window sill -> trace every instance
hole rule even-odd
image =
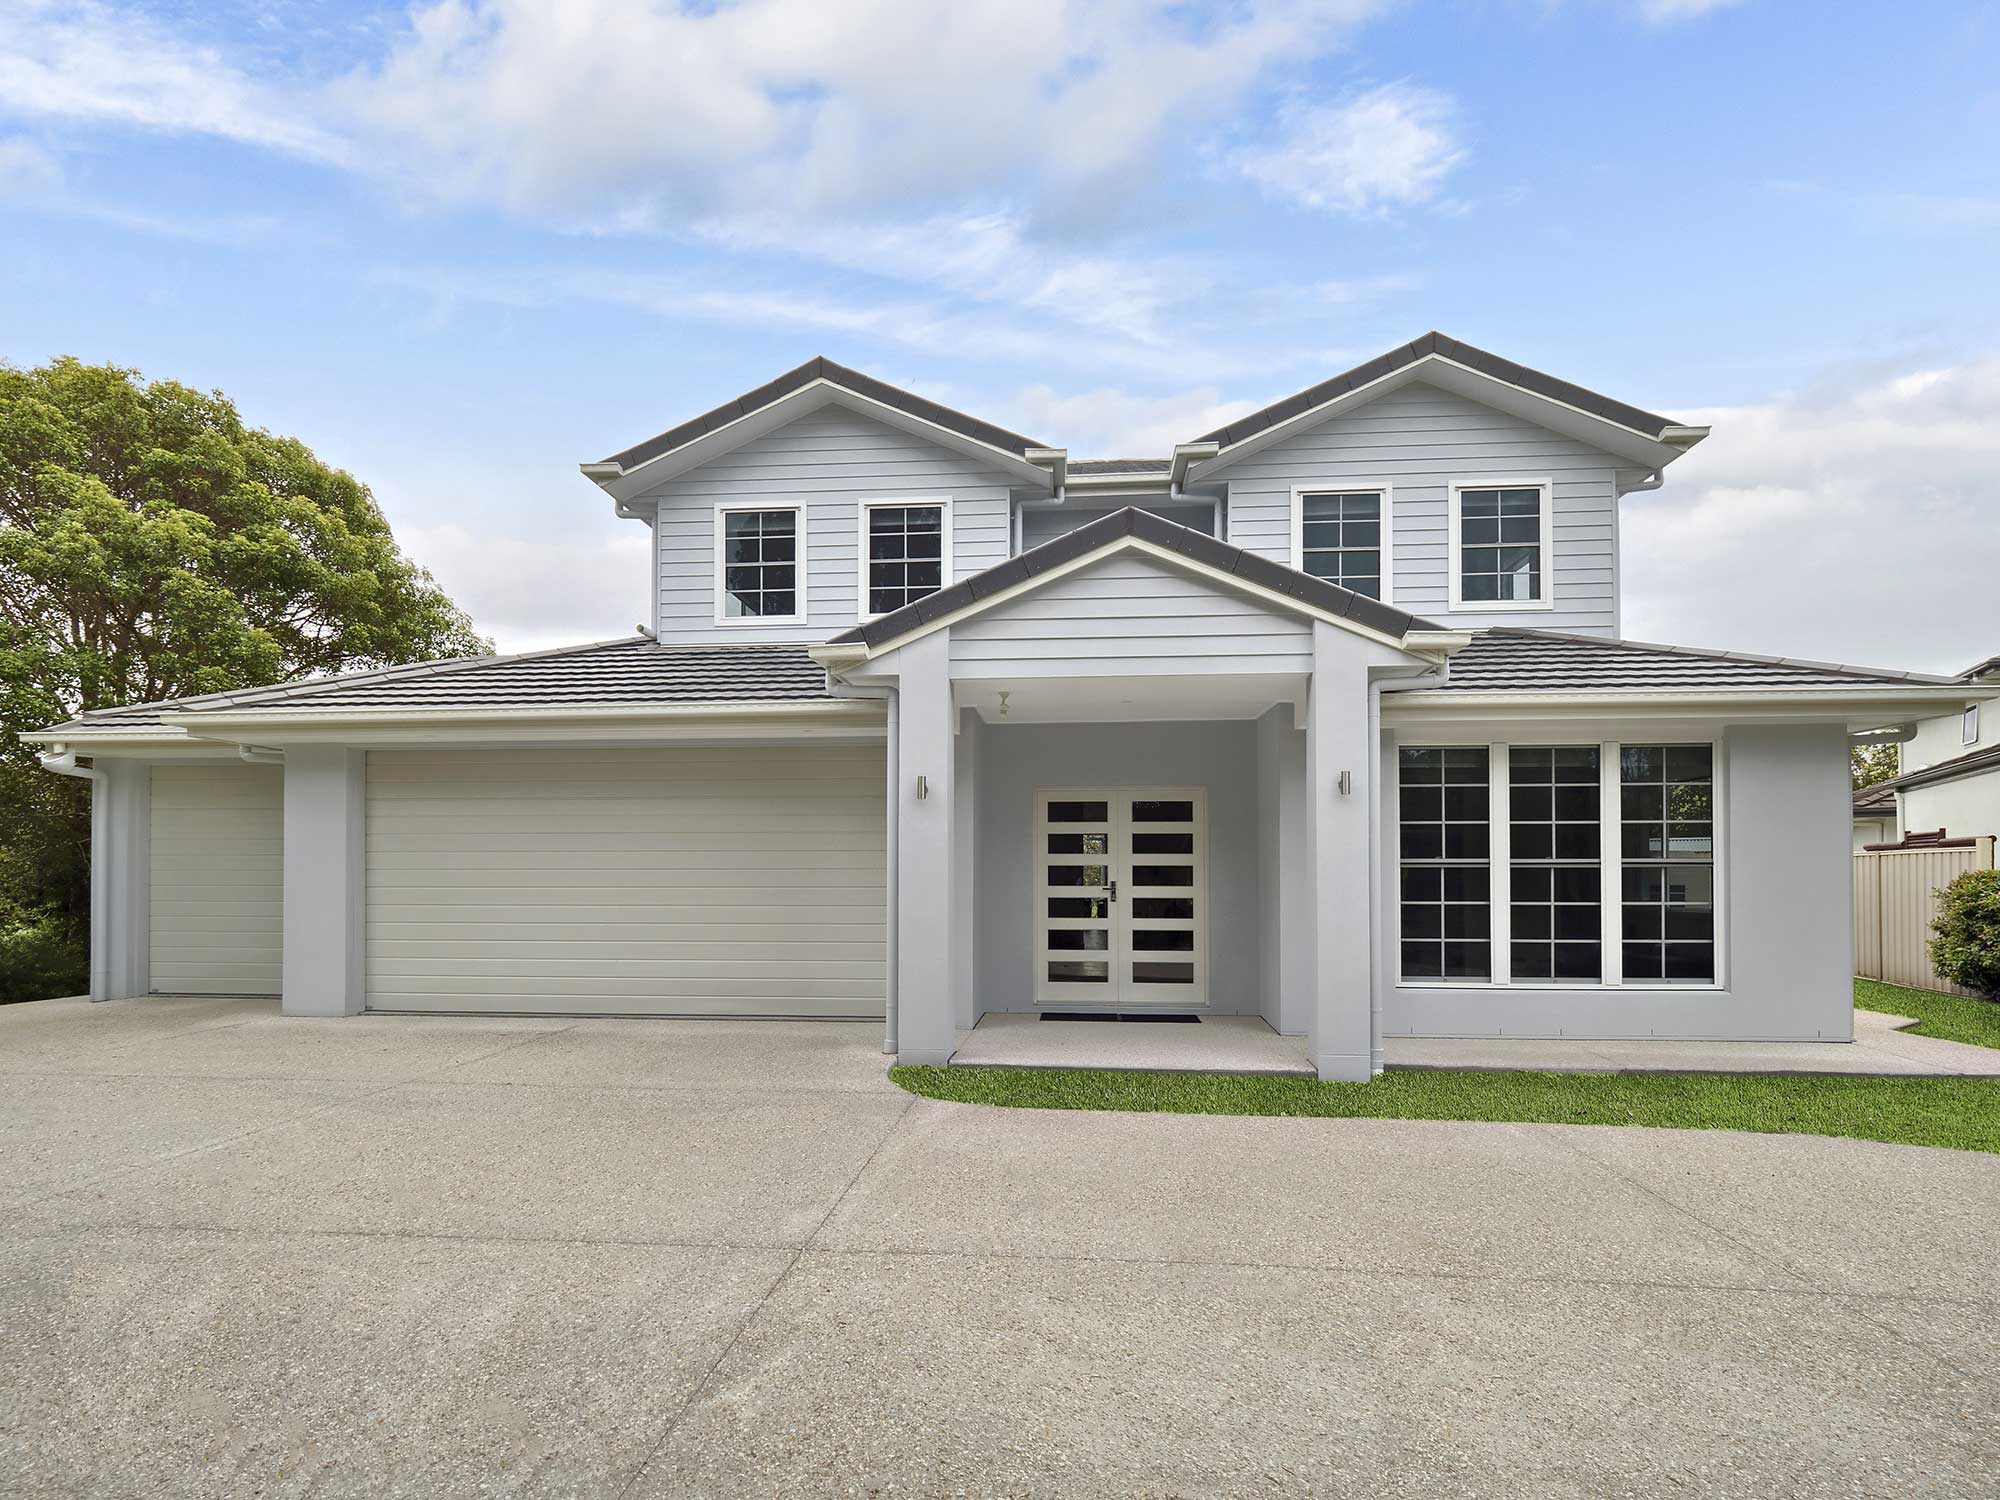
[[[1473,601],[1449,600],[1446,613],[1532,612],[1553,610],[1555,601],[1551,597],[1538,600],[1518,601],[1509,600],[1493,601]]]

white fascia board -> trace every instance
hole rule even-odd
[[[1094,550],[931,621],[919,625],[876,647],[853,641],[816,649],[810,654],[822,665],[832,667],[820,651],[841,652],[842,671],[886,655],[920,638],[1020,598],[1121,552],[1138,552],[1169,566],[1256,600],[1270,608],[1326,622],[1364,638],[1412,655],[1422,655],[1426,650],[1342,616],[1322,611],[1305,602],[1128,535],[1117,537]],[[863,653],[858,660],[846,654],[857,650]]]
[[[1238,460],[1421,379],[1447,390],[1538,423],[1652,470],[1671,462],[1706,434],[1707,428],[1668,428],[1668,435],[1681,434],[1677,441],[1656,440],[1581,409],[1480,372],[1434,352],[1396,370],[1220,450],[1216,456],[1191,468],[1187,482],[1205,482]]]
[[[1924,707],[1956,700],[1947,688],[1889,684],[1876,689],[1858,685],[1774,690],[1767,688],[1688,690],[1607,690],[1533,694],[1519,691],[1420,690],[1383,693],[1384,718],[1410,722],[1463,718],[1621,718],[1692,715],[1730,719],[1749,713],[1760,719],[1808,719],[1845,722],[1863,728],[1893,722]]]
[[[745,444],[832,402],[992,466],[1026,487],[1050,485],[1050,471],[1004,449],[997,448],[858,393],[822,377],[679,447],[628,469],[619,466],[615,474],[602,472],[611,465],[583,465],[584,472],[617,501],[630,501]]]

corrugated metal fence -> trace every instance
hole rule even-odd
[[[1928,948],[1938,889],[1964,871],[1994,868],[1994,837],[1985,836],[1971,846],[1854,854],[1853,900],[1856,967],[1858,975],[1910,987],[1970,995],[1974,993],[1939,979],[1930,966]]]

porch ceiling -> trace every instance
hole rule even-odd
[[[988,723],[1040,723],[1233,720],[1255,719],[1275,705],[1304,702],[1309,690],[1310,675],[1294,673],[1036,677],[1017,681],[960,678],[952,683],[955,706],[973,708]],[[1008,694],[1003,713],[1000,694]]]

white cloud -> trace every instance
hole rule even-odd
[[[1626,633],[1638,638],[1765,651],[1903,668],[1954,670],[2000,649],[2000,594],[1993,574],[2000,534],[2000,356],[1947,367],[1865,372],[1762,404],[1681,415],[1714,425],[1713,435],[1671,468],[1662,491],[1626,499],[1622,535]]]
[[[1248,0],[1215,18],[1167,0],[962,0],[950,6],[907,5],[894,0],[750,0],[738,5],[686,8],[660,0],[441,0],[421,9],[385,60],[342,81],[334,97],[404,175],[428,193],[502,203],[517,211],[605,225],[675,225],[699,217],[753,215],[778,202],[807,220],[894,214],[898,206],[937,198],[1078,197],[1132,183],[1165,141],[1227,108],[1266,70],[1321,53],[1382,0]]]
[[[1638,0],[1637,8],[1641,18],[1652,24],[1668,24],[1697,18],[1739,3],[1741,0]]]
[[[442,588],[505,653],[622,637],[647,620],[651,532],[639,523],[627,523],[623,534],[582,541],[507,535],[455,524],[398,527],[396,535],[405,552],[432,573]]]
[[[41,190],[59,185],[62,177],[61,164],[55,155],[37,142],[23,138],[0,138],[0,193]]]
[[[211,48],[185,41],[149,19],[91,3],[52,3],[48,0],[19,0],[0,11],[0,106],[14,115],[129,126],[222,137],[322,160],[338,160],[344,150],[340,137],[314,123],[296,97],[276,84],[252,78]]]
[[[1313,208],[1367,215],[1431,200],[1451,170],[1465,158],[1453,130],[1454,106],[1446,95],[1405,83],[1392,83],[1368,90],[1338,104],[1289,110],[1283,135],[1275,144],[1246,153],[1240,165],[1245,174],[1273,195]]]
[[[1216,387],[1202,387],[1156,396],[1111,387],[1063,394],[1043,384],[1026,388],[1004,403],[1006,420],[1018,430],[1039,434],[1043,439],[1068,448],[1073,457],[1165,457],[1176,443],[1189,441],[1257,408],[1253,402],[1224,399]]]

